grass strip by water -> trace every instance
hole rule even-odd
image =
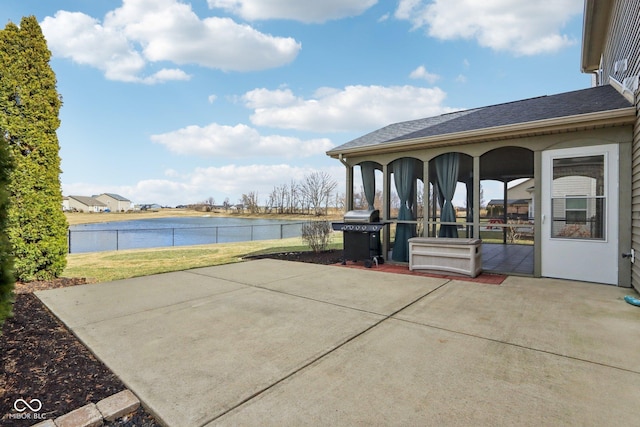
[[[232,263],[241,261],[243,256],[271,253],[302,251],[310,250],[308,245],[299,238],[295,238],[272,240],[267,240],[192,246],[128,250],[71,254],[67,255],[67,267],[63,273],[64,277],[84,277],[93,282],[103,282],[174,271]],[[342,247],[340,232],[334,234],[330,248],[334,249]]]

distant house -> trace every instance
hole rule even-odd
[[[65,212],[70,210],[69,202],[69,198],[65,196],[63,196],[62,201],[62,208]]]
[[[82,196],[68,196],[68,202],[70,210],[76,210],[82,212],[103,212],[107,208],[106,204],[92,197]]]
[[[130,200],[124,197],[117,194],[111,193],[103,193],[99,195],[94,195],[93,198],[97,199],[106,205],[109,210],[113,212],[117,212],[128,211],[132,209],[132,204]]]
[[[522,182],[507,189],[507,216],[512,219],[530,220],[534,219],[534,179],[527,179]],[[504,208],[505,204],[503,199],[492,199],[487,204],[487,209],[489,217],[500,217],[504,216]]]
[[[531,218],[529,214],[531,210],[530,206],[532,203],[532,199],[507,199],[507,218],[512,219],[527,220]],[[489,218],[504,217],[504,205],[505,207],[504,199],[492,199],[486,204]]]

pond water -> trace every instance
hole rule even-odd
[[[155,247],[178,246],[274,239],[297,237],[301,235],[302,221],[262,219],[253,219],[226,217],[181,217],[179,218],[163,218],[76,225],[70,226],[68,235],[69,243],[69,253],[92,252]]]

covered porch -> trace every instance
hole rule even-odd
[[[553,157],[568,149],[578,162],[583,147],[593,147],[599,158],[616,160],[616,170],[630,170],[631,127],[636,112],[617,91],[609,86],[589,89],[447,114],[440,116],[393,124],[351,141],[328,152],[330,156],[340,160],[346,169],[346,209],[379,209],[382,222],[388,224],[382,236],[383,254],[389,262],[406,263],[409,258],[408,239],[416,236],[482,239],[483,243],[483,271],[511,274],[568,278],[589,261],[575,259],[567,271],[544,273],[542,244],[572,240],[572,247],[595,245],[604,238],[596,234],[575,237],[558,234],[554,230],[577,222],[577,215],[570,216],[553,205],[567,199],[575,207],[586,199],[582,191],[556,194],[556,172],[562,166],[570,174],[583,174],[578,169],[554,163]],[[615,247],[616,256],[628,246],[628,237],[623,230],[630,219],[616,206],[607,241]],[[526,179],[529,196],[526,212],[515,214],[509,206],[508,186]],[[617,284],[627,286],[629,281],[624,263],[611,258],[607,267],[617,272]],[[487,210],[483,192],[490,185],[493,189],[491,199],[503,201],[502,209]],[[618,174],[608,178],[617,193],[629,185],[629,176]],[[586,198],[596,199],[606,197],[600,188]],[[614,164],[607,160],[607,166],[600,173]],[[610,203],[618,205],[617,196]]]
[[[506,195],[509,183],[515,180],[534,177],[534,152],[524,147],[499,147],[490,149],[482,154],[473,152],[436,150],[426,157],[413,152],[411,157],[402,157],[383,163],[367,160],[348,168],[347,181],[352,194],[347,196],[348,210],[359,209],[379,209],[383,221],[390,225],[383,234],[383,253],[386,259],[392,262],[405,263],[409,258],[408,238],[417,237],[481,238],[486,244],[483,267],[484,271],[530,275],[534,275],[534,218],[524,220],[509,213],[505,205],[499,216],[492,215],[483,205],[483,185],[489,185],[498,188]],[[514,266],[509,260],[511,253],[514,257],[526,252],[527,262]],[[363,190],[363,197],[353,197],[353,191],[359,184]]]

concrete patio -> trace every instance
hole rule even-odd
[[[138,396],[145,407],[168,426],[267,425],[638,425],[637,406],[640,401],[640,308],[624,303],[623,297],[635,291],[602,285],[510,276],[500,286],[429,277],[425,277],[271,260],[260,260],[111,282],[38,292],[38,296]]]

